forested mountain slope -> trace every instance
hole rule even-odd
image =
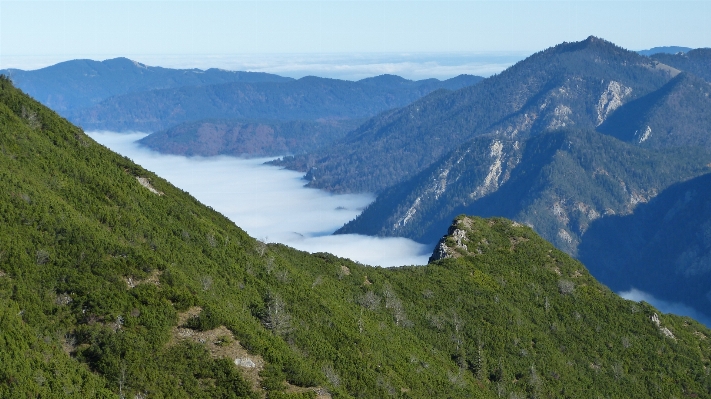
[[[196,86],[232,82],[285,82],[293,79],[265,73],[228,71],[214,68],[206,70],[192,69],[176,69],[148,66],[126,58],[116,58],[99,62],[85,59],[67,61],[37,70],[27,71],[16,69],[0,70],[1,73],[10,77],[15,85],[45,105],[64,115],[70,110],[92,106],[110,97],[133,92],[187,86]]]
[[[655,54],[651,56],[651,58],[662,63],[693,74],[702,78],[708,81],[711,81],[711,48],[701,48],[678,54]]]
[[[200,86],[187,86],[179,88],[134,92],[108,99],[91,107],[67,112],[68,118],[85,129],[102,129],[118,131],[133,130],[152,132],[168,128],[180,123],[210,118],[227,119],[269,119],[283,121],[293,120],[342,119],[354,119],[370,117],[388,109],[401,107],[439,88],[477,83],[480,77],[465,76],[442,82],[435,79],[420,81],[410,81],[393,75],[386,75],[357,82],[308,76],[297,80],[278,82],[239,82]]]
[[[641,146],[661,149],[687,147],[711,149],[711,84],[689,73],[681,73],[660,89],[647,95],[623,105],[599,127],[598,131]]]
[[[661,88],[680,71],[597,38],[590,37],[582,42],[564,43],[535,54],[504,71],[477,84],[451,93],[436,92],[406,107],[381,114],[363,125],[341,142],[307,155],[284,159],[276,164],[307,172],[310,186],[337,192],[377,192],[414,176],[471,138],[485,134],[494,134],[513,140],[560,127],[592,129],[600,125],[622,105]]]
[[[150,397],[217,398],[400,397],[404,398],[530,396],[563,397],[711,397],[709,330],[688,318],[663,315],[650,306],[623,300],[593,279],[582,265],[537,236],[530,228],[502,219],[459,218],[436,251],[441,260],[424,267],[372,268],[326,254],[306,254],[281,245],[265,245],[251,238],[227,219],[143,168],[95,143],[79,129],[0,79],[0,372],[0,397]]]
[[[656,72],[667,71],[667,82],[646,93],[629,83],[610,84],[595,104],[592,86],[584,87],[578,79],[576,96],[562,95],[554,124],[539,125],[549,107],[546,95],[532,98],[525,107],[536,106],[527,133],[507,133],[502,129],[466,141],[409,179],[381,191],[377,199],[360,215],[337,232],[409,237],[422,242],[432,242],[453,217],[462,213],[484,216],[504,216],[528,225],[560,249],[575,256],[590,224],[614,215],[628,215],[672,185],[708,172],[711,159],[711,84],[694,75],[630,53],[606,72],[619,76],[624,72],[641,82],[658,82]],[[650,260],[639,247],[618,259],[612,246],[605,256],[611,260],[598,260],[596,266],[613,262],[617,281],[609,274],[605,282],[616,288],[640,285],[648,288],[650,293],[666,301],[679,300],[670,287],[664,290],[665,276],[677,273],[670,262],[644,263]],[[564,49],[583,54],[595,53],[590,69],[595,72],[595,64],[610,57],[614,50],[624,51],[601,40],[558,46],[540,54],[556,54]],[[319,160],[311,159],[315,166],[307,176],[316,187],[344,177],[355,180],[355,185],[381,177],[379,171],[355,176],[319,166]],[[690,288],[686,304],[706,309],[706,291]],[[648,274],[626,272],[624,264],[650,266]],[[620,237],[613,224],[598,223],[614,230],[608,232],[598,229],[596,235]],[[568,62],[578,70],[578,76],[588,76],[588,66]],[[514,67],[534,68],[534,56]],[[552,73],[562,73],[556,64],[541,67]],[[687,231],[664,230],[671,236],[685,236]],[[389,176],[399,166],[384,165],[385,175]],[[438,138],[434,127],[432,135],[423,134],[423,141]],[[591,263],[596,251],[590,251],[585,259]],[[609,273],[601,265],[592,272]],[[582,103],[575,100],[586,95],[590,101]],[[468,131],[466,123],[460,123],[462,133]],[[702,52],[698,51],[691,56],[698,61]],[[519,87],[524,93],[526,86],[518,80]],[[689,216],[692,225],[700,220]],[[680,288],[683,279],[671,286]],[[332,158],[324,158],[324,162],[333,164]],[[647,280],[654,275],[656,284]],[[382,163],[391,162],[384,156]]]
[[[260,157],[305,153],[339,140],[358,127],[366,119],[356,119],[300,121],[257,120],[209,119],[182,123],[167,129],[149,135],[139,141],[143,145],[161,153],[191,156],[209,156],[224,155]]]

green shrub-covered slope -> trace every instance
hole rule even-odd
[[[93,142],[83,132],[14,88],[8,80],[0,80],[0,398],[100,397],[157,398],[245,397],[296,398],[323,397],[404,398],[460,397],[711,397],[709,330],[690,319],[658,314],[652,307],[623,300],[595,281],[581,264],[557,250],[530,229],[503,219],[458,218],[437,253],[448,257],[424,267],[372,268],[327,254],[306,254],[281,245],[265,245],[255,240],[218,213],[139,166]]]

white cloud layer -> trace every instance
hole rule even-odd
[[[623,298],[637,302],[645,301],[664,313],[670,313],[683,316],[688,316],[711,328],[711,321],[705,316],[694,309],[682,303],[670,302],[655,298],[653,295],[639,290],[633,287],[630,290],[617,293]]]
[[[432,248],[404,238],[384,238],[356,235],[330,235],[333,231],[355,217],[375,198],[371,195],[333,195],[320,190],[303,187],[302,174],[262,164],[267,159],[243,159],[225,156],[204,158],[164,155],[138,146],[135,141],[147,135],[143,133],[120,134],[111,132],[90,132],[89,135],[97,141],[159,175],[178,187],[188,192],[203,203],[222,213],[252,236],[270,242],[279,242],[307,252],[328,252],[366,264],[382,266],[421,265],[426,264]]]
[[[415,80],[434,78],[444,80],[463,74],[477,75],[486,77],[500,72],[529,55],[523,52],[491,52],[489,53],[391,53],[369,54],[256,54],[226,55],[137,55],[128,57],[147,65],[183,69],[197,68],[206,69],[214,67],[228,70],[264,72],[295,78],[314,76],[350,80],[356,80],[384,74],[392,74]],[[54,56],[0,55],[0,68],[14,68],[28,70],[37,69],[71,59],[86,58],[101,60],[115,57],[104,55],[77,55],[73,56],[64,54]]]

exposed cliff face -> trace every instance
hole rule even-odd
[[[631,94],[632,88],[624,86],[615,81],[611,81],[605,91],[601,95],[596,107],[597,117],[597,126],[603,123],[611,113],[622,105],[625,98]]]
[[[647,95],[624,104],[603,123],[597,130],[625,141],[645,147],[657,148],[701,147],[711,151],[711,137],[708,133],[711,129],[711,84],[698,77],[685,73],[681,73],[660,89]]]

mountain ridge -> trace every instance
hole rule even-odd
[[[90,106],[114,96],[136,91],[184,86],[193,86],[238,81],[256,82],[263,81],[290,81],[294,79],[266,73],[230,71],[213,68],[207,70],[193,69],[176,69],[148,66],[124,57],[100,61],[86,59],[65,61],[57,64],[36,70],[28,71],[13,69],[0,70],[0,73],[9,76],[16,85],[45,105],[63,114],[71,110]]]
[[[155,131],[165,129],[180,123],[204,119],[266,119],[281,120],[358,119],[368,117],[389,109],[402,106],[433,91],[443,85],[467,84],[478,81],[477,77],[454,78],[454,83],[436,81],[423,83],[410,81],[406,84],[385,85],[385,86],[308,76],[300,79],[285,82],[227,83],[212,85],[174,88],[131,93],[111,98],[91,107],[72,111],[67,114],[69,119],[87,129]]]
[[[313,168],[318,169],[309,175],[309,186],[336,192],[376,192],[413,176],[470,138],[485,134],[497,134],[510,137],[527,135],[558,127],[595,128],[622,104],[658,89],[678,73],[636,53],[625,50],[609,42],[592,36],[581,42],[563,43],[532,55],[501,73],[488,78],[476,85],[447,94],[433,94],[398,110],[382,114],[359,128],[345,141],[307,155],[284,159],[273,164],[305,172]]]

